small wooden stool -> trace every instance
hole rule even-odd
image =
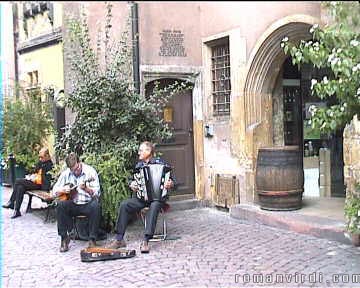
[[[72,238],[73,241],[74,239],[74,241],[78,238],[80,238],[80,235],[78,229],[76,225],[76,219],[84,219],[88,217],[85,215],[79,215],[77,216],[73,216],[73,224],[74,232],[75,232]]]

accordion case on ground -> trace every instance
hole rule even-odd
[[[109,260],[124,259],[133,257],[137,254],[135,250],[121,249],[113,249],[98,247],[94,247],[92,248],[88,248],[81,250],[80,254],[82,262],[86,262],[103,261]]]
[[[164,186],[166,182],[170,179],[171,172],[171,168],[169,165],[160,163],[155,163],[153,164],[145,165],[142,167],[136,169],[136,173],[134,174],[134,178],[137,184],[138,188],[137,194],[137,198],[150,202],[155,200],[162,201],[166,199],[168,191]]]

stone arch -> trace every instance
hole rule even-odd
[[[296,42],[302,39],[308,39],[312,36],[309,31],[310,27],[315,24],[320,23],[320,19],[306,15],[290,15],[273,23],[259,38],[251,52],[244,73],[245,77],[243,89],[244,101],[243,103],[244,107],[245,137],[246,139],[245,150],[247,162],[245,177],[246,195],[242,195],[244,201],[257,202],[258,200],[255,190],[255,176],[257,152],[259,147],[268,146],[273,146],[272,107],[272,96],[276,81],[283,63],[287,56],[283,52],[280,46],[281,41],[284,37],[288,37],[289,41]]]
[[[160,75],[152,75],[152,77],[146,78],[144,82],[145,87],[150,83],[152,82],[159,81],[166,79],[171,80],[169,79],[175,80],[188,81],[194,84],[195,80],[191,77],[185,76],[187,75],[177,74],[168,74],[162,75],[158,74]]]
[[[196,82],[198,74],[193,71],[188,71],[184,72],[175,70],[176,71],[161,71],[161,69],[156,70],[158,71],[142,71],[142,82],[141,80],[142,89],[141,89],[144,93],[146,85],[151,82],[157,81],[161,81],[163,79],[169,79],[186,81],[196,85]]]
[[[276,79],[284,61],[287,56],[283,53],[280,43],[284,37],[288,37],[289,41],[296,42],[302,39],[308,39],[312,36],[309,32],[310,27],[315,24],[321,21],[314,17],[306,15],[292,15],[281,19],[272,24],[262,35],[258,40],[250,55],[248,63],[245,83],[244,87],[245,103],[245,123],[247,128],[252,125],[266,120],[267,108],[266,102],[271,98],[271,94],[275,84]]]
[[[160,76],[158,77],[154,77],[150,80],[151,79],[147,79],[146,83],[144,85],[144,95],[147,96],[154,88],[156,82],[158,82],[159,86],[159,88],[163,88],[167,86],[167,85],[171,85],[175,83],[176,82],[180,83],[182,82],[186,82],[188,81],[193,84],[193,82],[186,77],[167,76],[165,77]]]

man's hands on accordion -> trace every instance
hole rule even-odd
[[[139,187],[137,183],[135,182],[137,181],[132,181],[130,184],[130,189],[135,192],[139,189]]]
[[[136,192],[139,188],[139,187],[136,181],[132,181],[130,184],[130,187],[132,191]],[[164,188],[166,189],[170,189],[174,186],[174,182],[170,179],[165,183]]]
[[[165,183],[165,186],[164,184],[165,189],[171,189],[174,185],[173,181],[170,179]]]

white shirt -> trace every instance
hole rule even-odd
[[[94,192],[93,196],[92,196],[84,190],[79,187],[76,188],[78,192],[73,200],[74,204],[85,204],[91,201],[92,197],[100,196],[100,187],[98,175],[95,169],[87,164],[81,163],[82,167],[82,173],[77,177],[71,172],[70,168],[68,168],[62,172],[59,178],[55,184],[52,190],[53,196],[56,196],[56,193],[62,190],[66,184],[80,185],[93,177],[94,181],[87,183],[87,186],[93,190]]]

